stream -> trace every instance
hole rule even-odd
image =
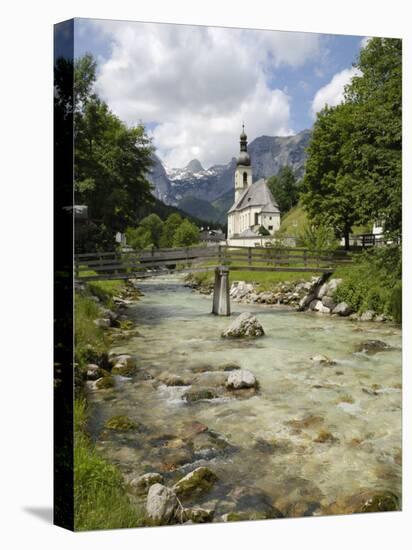
[[[90,430],[96,444],[110,461],[119,467],[127,480],[147,472],[161,472],[168,486],[199,465],[207,465],[220,478],[211,491],[196,498],[195,504],[215,509],[215,519],[232,510],[264,509],[268,502],[287,515],[322,515],[342,497],[355,495],[364,490],[382,490],[401,495],[401,332],[399,327],[386,323],[361,323],[314,313],[298,313],[279,306],[245,305],[232,302],[232,318],[211,315],[212,298],[190,291],[178,277],[160,277],[137,284],[144,296],[127,310],[128,317],[136,323],[139,334],[115,345],[113,351],[137,356],[138,371],[132,378],[116,377],[116,388],[90,392],[91,413]],[[233,396],[228,391],[217,398],[188,402],[183,397],[189,386],[168,386],[158,380],[162,373],[178,374],[187,381],[209,386],[221,382],[228,373],[223,370],[228,363],[250,370],[259,382],[259,392]],[[219,336],[235,316],[244,311],[254,313],[265,329],[265,336],[254,340],[227,340]],[[113,415],[127,415],[139,425],[138,431],[122,433],[104,429],[104,423]],[[374,339],[388,343],[393,349],[369,355],[355,350],[362,341]],[[315,364],[310,358],[317,354],[327,355],[337,363],[333,366]]]

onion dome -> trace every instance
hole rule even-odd
[[[251,163],[249,154],[247,151],[247,136],[244,130],[244,123],[242,123],[242,131],[240,135],[240,152],[239,156],[237,160],[237,165],[248,166],[250,166]]]

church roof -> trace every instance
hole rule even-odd
[[[256,237],[259,235],[253,229],[249,227],[244,230],[239,234],[236,236],[240,238],[241,237],[245,238],[246,237]]]
[[[246,188],[246,189],[239,198],[237,202],[234,203],[229,212],[239,211],[251,206],[256,207],[261,205],[261,212],[270,212],[275,213],[279,212],[278,206],[267,184],[266,180],[260,179],[255,183]]]

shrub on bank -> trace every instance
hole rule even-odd
[[[373,310],[380,314],[391,315],[396,322],[401,322],[401,300],[402,296],[401,283],[401,252],[400,247],[390,247],[388,248],[375,248],[362,253],[355,261],[353,265],[342,267],[335,272],[334,276],[344,280],[335,292],[335,301],[348,303],[356,311],[361,313],[367,310]]]
[[[90,362],[98,362],[100,357],[107,353],[108,347],[108,343],[103,329],[97,326],[93,321],[99,317],[99,310],[97,305],[90,297],[76,292],[75,297],[75,361],[81,367]]]

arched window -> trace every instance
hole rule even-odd
[[[247,185],[247,172],[243,172],[243,184],[244,186]]]

